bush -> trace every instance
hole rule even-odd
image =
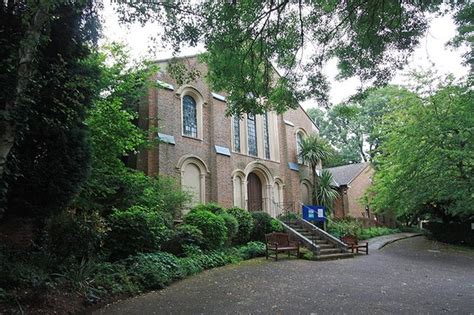
[[[260,242],[249,242],[249,243],[243,246],[238,249],[240,255],[242,259],[249,259],[262,256],[266,254],[265,253],[266,246],[264,243]]]
[[[112,263],[103,262],[96,265],[96,271],[94,276],[93,281],[96,285],[97,290],[104,294],[109,294],[116,295],[114,294],[133,293],[138,293],[140,289],[139,285],[133,281],[132,277],[129,274],[128,269],[125,265],[118,262]]]
[[[466,245],[474,247],[474,234],[471,227],[472,222],[455,222],[447,223],[429,222],[423,226],[431,232],[431,236],[437,240],[440,241],[452,244],[462,245]]]
[[[63,260],[69,257],[74,257],[78,261],[84,258],[89,259],[95,256],[98,252],[104,237],[106,229],[105,224],[97,214],[76,216],[70,213],[65,212],[53,217],[49,222],[46,229],[47,233],[47,247],[49,251],[57,257]]]
[[[225,222],[223,218],[208,211],[190,211],[184,218],[184,223],[195,226],[202,231],[204,238],[204,247],[207,249],[213,249],[221,247],[226,241],[227,235],[227,230]]]
[[[142,253],[132,257],[127,258],[124,262],[128,269],[128,272],[133,281],[139,284],[142,289],[149,290],[161,289],[176,279],[184,277],[182,268],[180,266],[179,259],[175,256],[171,254],[162,252],[158,252],[156,253]]]
[[[225,209],[216,203],[208,203],[206,204],[199,204],[192,208],[191,211],[208,211],[213,213],[214,214],[220,214],[225,213]]]
[[[227,228],[227,241],[229,245],[236,234],[237,234],[239,225],[237,219],[232,215],[228,213],[224,212],[219,215],[219,216],[224,219],[226,228]]]
[[[284,232],[284,228],[281,222],[278,220],[272,218],[271,223],[273,233],[274,232]]]
[[[327,231],[331,234],[337,238],[347,235],[351,235],[355,236],[360,239],[362,228],[361,224],[355,220],[349,219],[344,219],[340,220],[328,220],[327,227]]]
[[[251,240],[260,241],[265,241],[265,234],[273,232],[272,231],[272,219],[270,215],[268,213],[264,212],[253,212],[251,213],[253,220],[253,224],[254,226],[252,230],[251,236]]]
[[[107,236],[105,246],[110,252],[112,259],[122,258],[139,253],[151,252],[159,250],[161,245],[168,239],[170,232],[166,226],[164,220],[160,214],[155,212],[151,212],[143,207],[136,206],[130,208],[126,211],[116,211],[109,217],[110,231]]]
[[[198,228],[192,225],[182,224],[176,227],[171,236],[169,240],[163,244],[162,249],[165,251],[173,254],[179,256],[184,254],[184,246],[189,245],[194,245],[200,247],[202,247],[204,243],[204,239],[203,234]]]
[[[238,223],[238,230],[233,239],[232,238],[232,243],[237,245],[246,243],[250,240],[250,236],[253,228],[253,220],[252,216],[249,211],[240,208],[234,207],[235,208],[230,208],[226,211],[236,218]]]
[[[398,229],[393,229],[385,227],[371,227],[369,228],[363,228],[360,232],[359,239],[364,240],[362,239],[367,239],[379,236],[387,235],[400,232]]]

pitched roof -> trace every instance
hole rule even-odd
[[[345,165],[331,168],[326,168],[333,176],[335,186],[340,186],[347,185],[361,173],[363,169],[364,169],[370,164],[367,162],[361,163]]]

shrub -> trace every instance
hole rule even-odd
[[[265,241],[265,234],[273,232],[272,231],[272,223],[271,225],[272,219],[271,217],[268,213],[264,212],[253,212],[251,213],[253,220],[253,224],[254,226],[252,230],[251,236],[251,240],[260,241]]]
[[[191,211],[208,211],[218,215],[224,213],[225,211],[225,209],[216,203],[209,203],[205,204],[199,204],[192,208]]]
[[[173,232],[169,240],[163,244],[162,249],[163,250],[178,256],[184,254],[184,246],[189,245],[194,245],[200,247],[204,245],[204,240],[203,233],[196,227],[192,225],[182,224],[176,227]]]
[[[170,232],[166,226],[162,217],[159,213],[149,211],[145,208],[137,206],[129,208],[127,211],[115,211],[109,218],[110,227],[111,229],[107,236],[105,246],[110,252],[112,259],[122,258],[142,252],[152,252],[160,249],[161,244],[168,239]]]
[[[361,230],[359,237],[361,239],[367,239],[379,236],[381,236],[396,233],[400,232],[399,231],[398,229],[393,229],[385,227],[372,227],[368,228],[365,228]]]
[[[361,224],[355,220],[351,219],[343,219],[341,220],[328,220],[327,227],[327,232],[338,238],[339,238],[345,235],[353,235],[360,239],[362,228]]]
[[[245,244],[250,240],[250,236],[253,228],[253,220],[252,216],[249,211],[240,208],[234,207],[235,208],[230,208],[226,211],[236,218],[238,223],[238,230],[233,239],[232,240],[232,244]]]
[[[224,212],[219,215],[219,216],[224,219],[225,225],[227,229],[227,241],[229,245],[235,236],[237,234],[239,225],[237,219],[232,215],[228,213]]]
[[[227,233],[227,229],[223,218],[208,211],[190,211],[184,218],[184,223],[192,225],[202,231],[204,238],[204,247],[208,249],[214,249],[219,247],[223,245],[226,241]]]
[[[105,223],[97,214],[76,216],[68,212],[64,212],[53,217],[49,222],[46,229],[47,233],[47,247],[50,252],[62,260],[69,257],[74,257],[78,261],[84,258],[89,259],[93,257],[98,253],[106,231]]]
[[[281,222],[278,220],[272,218],[271,223],[272,231],[275,232],[284,232],[284,228]]]
[[[130,293],[137,293],[141,290],[137,283],[135,283],[129,274],[128,269],[125,265],[118,262],[114,263],[103,262],[96,265],[96,271],[93,280],[95,284],[97,289],[102,293],[112,294],[113,295],[117,294]]]
[[[248,259],[265,255],[265,252],[266,246],[264,243],[260,242],[256,241],[258,242],[250,242],[247,244],[243,246],[238,249],[240,255],[242,259]]]
[[[124,262],[128,269],[128,272],[132,279],[134,281],[139,284],[142,289],[149,290],[160,289],[164,287],[174,280],[183,277],[182,270],[179,263],[179,259],[175,256],[171,254],[162,252],[158,252],[156,253],[143,253],[127,258]]]
[[[284,222],[291,222],[296,221],[296,220],[301,218],[299,214],[292,212],[285,212],[278,215],[278,219],[279,219]]]

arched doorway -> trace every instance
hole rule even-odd
[[[253,172],[248,175],[247,180],[247,186],[248,206],[248,210],[251,211],[262,211],[263,209],[262,186],[262,184],[260,178]]]

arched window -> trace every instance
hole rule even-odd
[[[239,116],[233,116],[233,135],[234,151],[237,152],[241,152],[240,137],[240,120]]]
[[[296,144],[297,160],[299,164],[303,164],[304,161],[303,160],[300,154],[301,152],[301,145],[303,141],[304,137],[304,135],[302,131],[298,131],[296,135]]]
[[[263,137],[264,143],[264,151],[265,157],[266,159],[270,159],[270,147],[269,130],[268,117],[268,113],[265,113],[263,117],[263,133],[264,133]]]
[[[184,95],[182,99],[182,103],[183,109],[182,107],[183,117],[183,135],[197,138],[198,136],[197,110],[196,102],[194,98],[188,95]]]
[[[253,156],[257,156],[257,151],[258,153],[257,147],[256,118],[254,114],[249,113],[247,116],[247,127],[248,147],[248,154]]]

